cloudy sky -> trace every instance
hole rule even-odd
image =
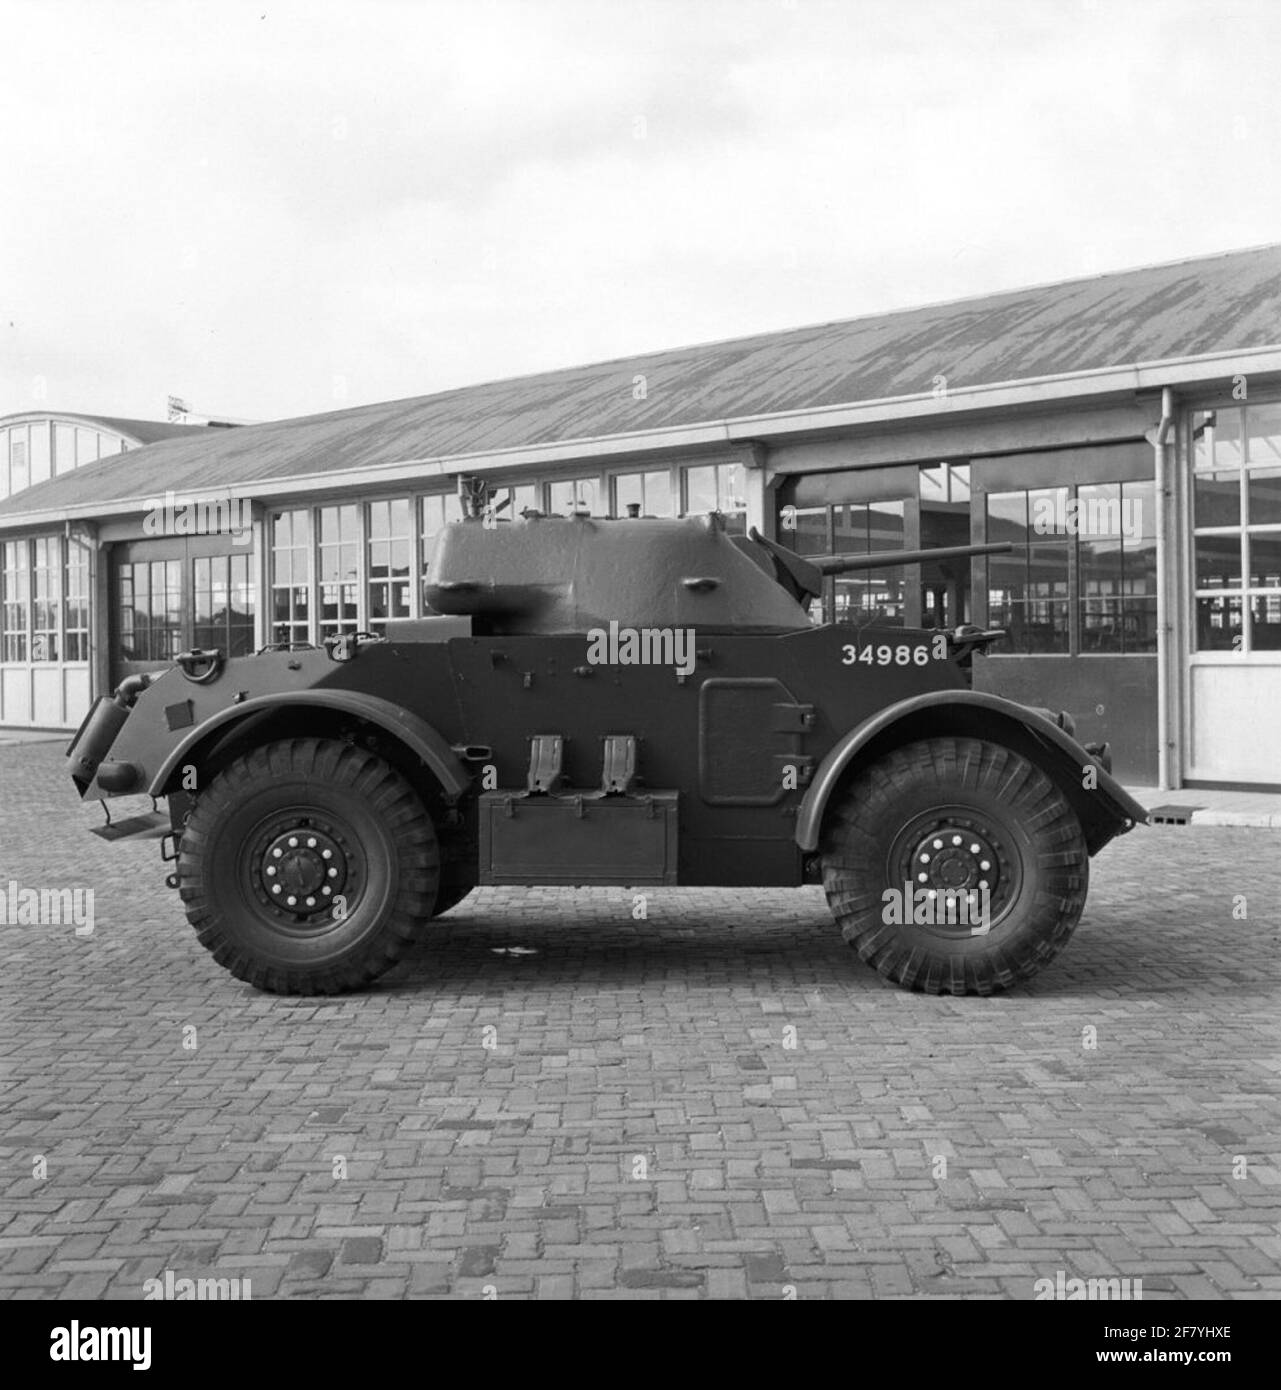
[[[170,392],[201,413],[255,420],[310,413],[565,365],[1281,240],[1277,139],[1281,131],[1281,4],[1268,0],[512,0],[309,0],[304,4],[122,0],[0,0],[0,413],[39,407],[162,419]]]

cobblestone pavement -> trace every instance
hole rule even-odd
[[[146,1278],[244,1278],[262,1296],[661,1297],[1032,1296],[1038,1277],[1141,1277],[1144,1297],[1281,1297],[1281,1139],[1276,831],[1186,828],[1137,830],[1098,858],[1087,916],[1063,956],[1033,984],[995,999],[930,999],[888,987],[841,943],[818,891],[651,890],[645,922],[622,891],[482,890],[429,930],[418,953],[367,995],[320,1002],[262,996],[223,973],[195,940],[163,878],[156,844],[108,846],[85,832],[101,812],[78,806],[60,768],[61,744],[0,747],[0,887],[94,887],[96,929],[3,925],[0,1033],[0,1288],[7,1297],[141,1297]]]

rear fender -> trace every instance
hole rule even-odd
[[[821,761],[799,809],[795,840],[801,850],[811,853],[818,848],[824,816],[830,799],[849,774],[903,744],[930,737],[953,736],[981,738],[1011,746],[1037,764],[1064,793],[1079,818],[1091,855],[1120,833],[1147,822],[1148,812],[1067,732],[1035,710],[985,692],[946,690],[925,693],[888,706],[844,735]],[[1095,787],[1086,788],[1084,770],[1093,766]]]

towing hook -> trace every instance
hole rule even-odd
[[[212,649],[194,649],[178,654],[174,659],[186,679],[197,684],[211,683],[220,674],[225,660],[225,653],[219,648]]]

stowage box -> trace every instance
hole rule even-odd
[[[598,792],[568,792],[554,795],[530,796],[497,790],[480,795],[480,883],[494,885],[545,885],[584,886],[599,885],[660,886],[677,884],[678,791],[664,789],[633,796],[608,795]]]

